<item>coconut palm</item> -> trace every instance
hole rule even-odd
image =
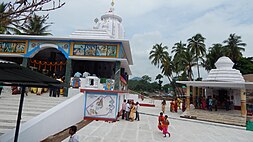
[[[196,66],[197,65],[197,61],[196,63],[197,59],[196,56],[191,52],[189,51],[191,50],[190,47],[187,47],[185,52],[182,54],[181,58],[182,62],[182,66],[186,67],[185,68],[185,70],[184,70],[188,76],[188,80],[191,81],[192,79],[193,74],[192,67]]]
[[[192,52],[196,58],[197,68],[198,74],[198,78],[200,78],[199,65],[199,58],[204,57],[206,53],[205,43],[204,45],[205,38],[202,35],[198,33],[199,34],[197,34],[191,38],[187,40],[188,42],[188,47],[190,48],[190,52]]]
[[[39,16],[34,14],[31,18],[29,18],[27,22],[23,25],[25,26],[20,27],[20,28],[22,32],[22,34],[31,35],[53,35],[47,31],[50,25],[45,25],[46,23],[47,18],[42,16]]]
[[[155,79],[156,80],[158,80],[159,90],[161,90],[162,85],[163,81],[161,79],[164,77],[160,74],[158,74]]]
[[[227,44],[224,46],[226,49],[226,56],[228,56],[236,65],[237,63],[240,59],[242,57],[242,53],[240,52],[245,51],[245,49],[246,43],[243,43],[241,39],[241,36],[237,36],[234,32],[234,34],[230,34],[228,39],[223,42],[223,43]]]
[[[173,58],[174,70],[175,74],[176,72],[176,76],[178,76],[180,71],[184,70],[184,68],[181,64],[181,57],[184,52],[185,52],[186,48],[186,44],[182,43],[182,41],[179,42],[174,44],[174,46],[172,48],[172,53],[175,53]]]
[[[159,68],[160,68],[160,65],[162,61],[165,57],[169,55],[169,53],[167,51],[168,47],[167,46],[163,46],[162,43],[160,44],[155,44],[149,54],[150,55],[149,58],[150,59],[152,64],[153,64]]]
[[[175,53],[174,58],[175,59],[179,59],[182,53],[185,51],[186,47],[185,48],[186,44],[182,43],[182,41],[179,42],[174,44],[174,46],[172,48],[172,53]]]

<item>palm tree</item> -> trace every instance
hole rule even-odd
[[[172,48],[172,53],[175,53],[174,57],[173,57],[174,71],[176,74],[176,76],[179,76],[179,72],[183,70],[184,70],[184,68],[181,63],[181,57],[184,52],[185,52],[186,48],[186,44],[182,43],[182,41],[179,42],[174,44],[174,46]]]
[[[163,81],[161,79],[164,77],[160,74],[158,74],[155,79],[156,80],[158,80],[159,87],[160,91],[162,86]]]
[[[172,52],[170,53],[175,53],[174,58],[175,59],[179,59],[183,52],[185,51],[186,47],[185,48],[186,44],[182,43],[182,41],[179,42],[174,44],[174,46],[172,48]]]
[[[187,40],[189,44],[188,45],[189,49],[190,47],[190,52],[192,52],[196,58],[197,68],[198,74],[198,78],[200,78],[199,65],[199,58],[204,57],[206,53],[206,50],[204,42],[205,38],[200,34],[199,33],[197,34],[191,38]]]
[[[197,64],[196,60],[197,60],[196,56],[191,52],[189,51],[191,50],[189,46],[184,53],[183,52],[181,59],[182,57],[182,66],[186,67],[185,68],[185,70],[184,70],[188,76],[188,80],[190,81],[192,80],[193,70],[192,72],[192,67],[196,66]]]
[[[238,61],[239,61],[242,56],[242,51],[245,51],[245,48],[242,48],[246,46],[246,43],[243,43],[241,39],[241,36],[237,36],[234,32],[234,34],[230,34],[228,39],[223,42],[223,43],[227,44],[224,46],[226,49],[226,56],[230,57],[230,58],[235,64],[236,65]]]
[[[28,20],[23,27],[20,27],[21,31],[22,29],[22,34],[31,35],[53,35],[46,30],[48,29],[50,25],[45,25],[46,23],[47,18],[42,16],[39,16],[34,14],[31,18],[28,19]]]
[[[168,48],[167,46],[163,46],[162,43],[160,44],[155,44],[149,54],[150,55],[149,58],[150,59],[152,64],[153,64],[159,68],[160,68],[160,65],[162,61],[165,57],[169,55],[170,54],[166,51]]]
[[[206,56],[206,61],[204,62],[202,62],[202,66],[208,71],[210,71],[210,70],[215,68],[215,63],[220,57],[225,56],[225,52],[223,51],[225,51],[223,45],[219,43],[215,44],[212,45],[214,46],[209,47],[208,52],[208,54]]]

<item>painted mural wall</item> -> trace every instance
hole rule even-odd
[[[90,92],[86,92],[85,99],[85,108],[84,117],[101,118],[111,119],[115,119],[117,117],[118,109],[118,97],[117,93],[106,93]]]

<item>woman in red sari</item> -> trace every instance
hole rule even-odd
[[[168,117],[166,114],[163,122],[163,130],[162,130],[165,138],[166,136],[166,134],[168,134],[170,138],[170,133],[168,131],[169,122]]]
[[[158,129],[162,131],[163,129],[163,125],[162,125],[165,119],[163,115],[163,112],[160,112],[160,114],[158,118]]]

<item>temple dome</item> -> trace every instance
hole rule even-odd
[[[245,81],[242,75],[239,70],[233,69],[233,67],[234,63],[232,62],[230,58],[223,56],[224,57],[220,57],[215,64],[216,68],[217,69],[212,69],[209,73],[207,78],[204,80],[202,81],[211,81],[228,82],[245,82]]]
[[[234,64],[231,59],[225,56],[222,56],[224,57],[220,57],[216,62],[215,65],[217,69],[232,69]]]
[[[95,24],[91,30],[78,30],[71,34],[70,36],[73,37],[78,37],[94,39],[124,39],[125,32],[124,29],[122,22],[122,18],[116,14],[114,12],[113,4],[109,11],[102,15],[100,19],[97,18],[94,20]]]

